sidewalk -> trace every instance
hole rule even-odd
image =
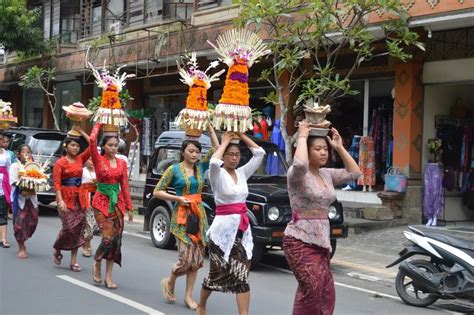
[[[387,269],[386,266],[394,261],[399,257],[398,254],[409,241],[403,236],[403,231],[408,230],[407,226],[399,226],[383,229],[370,231],[359,234],[349,235],[348,238],[338,240],[336,252],[332,262],[334,267],[341,272],[348,273],[358,273],[372,277],[376,280],[392,284],[396,275],[398,270],[398,265]],[[457,222],[459,223],[435,227],[426,227],[423,225],[412,225],[421,230],[432,230],[441,232],[451,236],[469,240],[474,242],[474,225],[470,222]]]
[[[398,270],[398,266],[387,269],[386,266],[398,258],[398,254],[409,242],[402,233],[409,228],[405,225],[368,231],[358,234],[352,234],[344,239],[338,239],[335,255],[332,260],[333,266],[344,272],[358,272],[375,277],[382,281],[392,283]],[[422,225],[412,225],[422,230],[433,230],[445,233],[451,236],[469,240],[474,242],[474,224],[471,222],[459,222],[455,224],[452,223],[445,226],[429,227]],[[137,227],[143,227],[144,217],[141,215],[134,215],[134,221],[133,225]]]

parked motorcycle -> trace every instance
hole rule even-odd
[[[453,237],[434,231],[425,232],[409,226],[409,231],[404,232],[405,237],[411,242],[399,253],[400,257],[385,268],[400,264],[399,269],[395,282],[396,290],[399,296],[406,304],[419,307],[429,306],[439,299],[474,299],[474,242]],[[406,260],[415,255],[425,256],[429,259]]]

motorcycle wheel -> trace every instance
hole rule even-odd
[[[413,285],[413,281],[406,273],[399,269],[395,281],[395,285],[397,293],[399,296],[406,304],[417,307],[425,307],[431,305],[439,299],[435,295],[423,291],[414,287]],[[414,260],[409,262],[426,272],[434,274],[439,272],[438,268],[427,261],[423,260]]]

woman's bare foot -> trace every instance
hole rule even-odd
[[[112,279],[107,280],[106,278],[104,281],[104,283],[106,288],[112,290],[117,289],[118,286],[112,281]]]
[[[28,257],[28,256],[25,250],[20,250],[17,255],[18,258],[23,259],[27,259]]]
[[[199,315],[206,315],[207,313],[205,309],[206,308],[204,308],[199,305],[198,306],[196,309],[196,313]]]
[[[93,272],[92,270],[93,276],[93,282],[97,284],[99,284],[102,282],[101,277],[101,264],[95,261],[93,265]]]
[[[184,300],[185,305],[190,309],[192,310],[196,310],[198,308],[198,304],[191,298],[193,297],[186,297]]]

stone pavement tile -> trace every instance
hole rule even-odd
[[[333,266],[340,268],[345,272],[354,271],[379,277],[389,281],[394,278],[398,270],[397,266],[386,269],[385,266],[391,263],[398,258],[398,254],[404,247],[404,245],[410,243],[404,236],[403,231],[408,230],[408,226],[400,226],[369,231],[359,234],[350,235],[345,239],[339,239],[337,243],[337,249],[332,261]],[[474,224],[467,223],[463,225],[458,223],[457,225],[448,224],[447,226],[431,227],[426,227],[422,225],[413,226],[421,231],[442,233],[454,237],[462,238],[468,240],[474,241]]]

